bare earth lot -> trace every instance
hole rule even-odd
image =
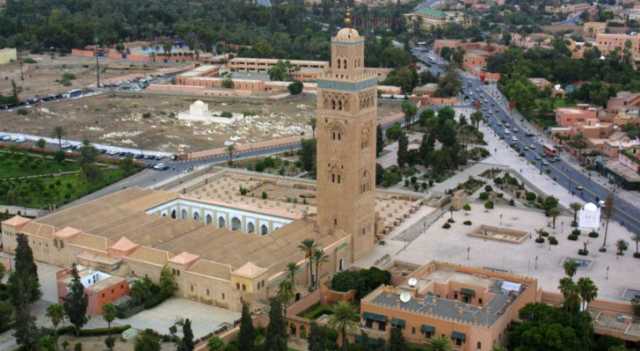
[[[226,140],[241,143],[261,141],[281,137],[311,133],[310,120],[315,114],[316,96],[308,94],[277,101],[252,99],[208,98],[203,100],[209,104],[209,111],[238,113],[246,116],[242,120],[230,125],[208,124],[178,120],[176,116],[181,112],[187,111],[196,98],[181,96],[166,96],[137,93],[123,94],[106,94],[74,100],[68,100],[50,103],[28,110],[28,115],[20,115],[16,112],[0,112],[0,131],[19,132],[44,136],[50,136],[54,126],[62,126],[65,131],[65,138],[76,140],[87,139],[91,141],[120,146],[149,149],[171,152],[182,152],[199,150],[222,146]],[[399,102],[380,105],[379,116],[400,112]]]
[[[78,88],[83,88],[96,83],[95,59],[91,58],[66,56],[57,56],[53,59],[48,55],[31,55],[27,56],[37,62],[23,65],[24,75],[24,81],[20,79],[20,66],[16,63],[0,65],[0,95],[12,95],[11,79],[15,81],[18,87],[22,89],[20,96],[28,97],[37,95],[42,96],[55,93],[55,94]],[[126,62],[105,60],[100,62],[101,68],[101,79],[106,79],[133,74],[150,72],[162,66],[160,65],[145,65],[138,63],[134,64]],[[77,77],[72,81],[70,86],[64,86],[56,81],[62,78],[63,73],[71,73]]]

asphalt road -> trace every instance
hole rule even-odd
[[[522,157],[535,165],[541,172],[545,172],[559,184],[585,201],[597,203],[606,198],[610,191],[571,165],[561,159],[551,163],[543,157],[543,146],[541,142],[542,138],[538,130],[525,130],[516,122],[512,113],[506,105],[506,99],[501,94],[497,95],[489,94],[483,83],[478,78],[461,75],[463,82],[463,94],[481,103],[481,110],[488,124],[499,136],[510,144],[516,145],[524,153]],[[614,194],[614,209],[612,218],[634,233],[640,233],[640,208]],[[432,69],[437,65],[441,71],[444,64],[442,59],[437,57],[433,52],[421,51],[413,51],[414,55],[422,62],[429,63]]]

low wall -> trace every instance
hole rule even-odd
[[[234,147],[234,157],[242,157],[244,153],[286,148],[289,147],[293,149],[298,147],[302,139],[306,138],[303,136],[289,136],[270,140],[247,144],[236,144]],[[179,160],[200,160],[216,158],[226,158],[228,154],[227,147],[219,147],[213,149],[198,151],[177,156]]]
[[[519,244],[525,241],[529,235],[526,231],[486,225],[481,225],[475,229],[470,233],[466,234],[469,236],[486,239],[504,242],[511,243]],[[506,236],[505,238],[497,237],[495,236],[496,234]],[[489,234],[485,236],[485,232],[489,232]]]
[[[45,215],[49,213],[47,210],[30,208],[16,206],[0,205],[0,213],[4,213],[14,215],[19,215],[29,217],[40,217]]]

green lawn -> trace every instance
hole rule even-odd
[[[310,320],[314,320],[325,314],[329,315],[333,313],[332,308],[332,306],[324,304],[317,303],[312,306],[306,310],[300,313],[299,316]]]
[[[60,172],[79,171],[79,165],[75,162],[71,161],[57,162],[50,156],[20,152],[13,153],[5,150],[0,150],[0,179],[18,177],[56,173]]]
[[[61,206],[118,181],[126,177],[123,170],[115,166],[99,165],[100,176],[93,180],[87,180],[80,172],[80,166],[76,161],[70,160],[59,163],[49,158],[39,155],[24,153],[16,153],[12,155],[0,151],[0,204],[21,206],[33,208],[47,208],[51,205]],[[55,177],[50,176],[33,178],[6,180],[10,177],[20,177],[53,173],[66,171],[76,171],[80,173]]]

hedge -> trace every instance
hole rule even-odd
[[[84,337],[95,336],[100,336],[116,334],[120,334],[125,331],[132,327],[129,325],[125,325],[121,326],[113,326],[110,328],[108,328],[81,329],[78,335]],[[66,326],[58,329],[58,334],[61,335],[69,334],[70,335],[75,335],[75,328],[72,326]]]

